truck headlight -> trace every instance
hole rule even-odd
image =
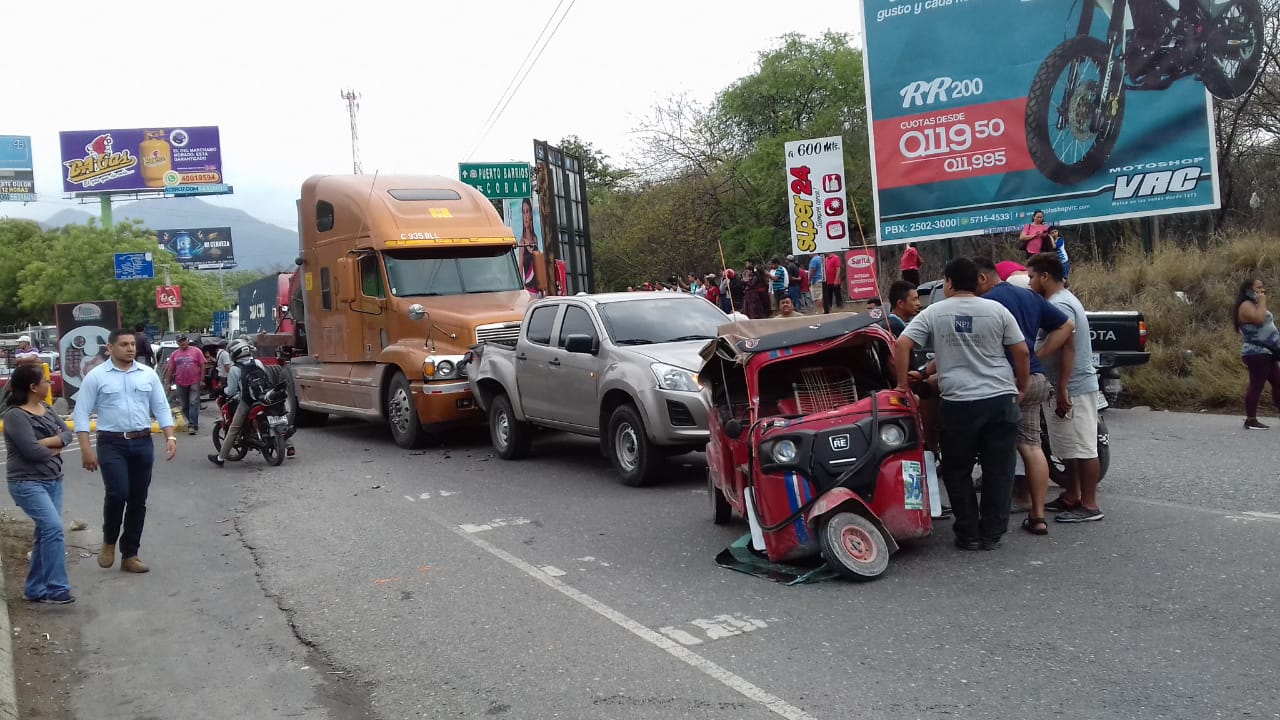
[[[693,392],[700,392],[700,386],[694,373],[685,369],[662,363],[655,363],[651,365],[659,387],[666,390]]]
[[[422,368],[424,378],[429,381],[454,379],[460,376],[458,363],[462,360],[462,356],[454,356],[430,356],[424,360]]]
[[[446,378],[453,377],[455,373],[455,364],[448,360],[443,360],[437,363],[436,368],[437,376],[443,379]]]
[[[782,439],[776,443],[772,449],[772,455],[775,462],[784,464],[793,462],[796,458],[798,453],[798,449],[794,441],[787,439]]]

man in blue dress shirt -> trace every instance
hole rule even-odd
[[[117,538],[120,544],[122,572],[146,573],[150,570],[138,557],[154,460],[154,448],[151,436],[151,422],[154,415],[166,438],[166,460],[171,461],[177,455],[173,417],[161,382],[153,369],[135,361],[136,347],[134,333],[124,330],[113,330],[109,336],[110,360],[96,367],[85,376],[75,400],[74,420],[84,468],[92,473],[101,468],[105,488],[103,542],[98,561],[101,568],[109,568],[114,564]],[[97,451],[92,447],[89,439],[90,415],[95,410],[97,414]]]

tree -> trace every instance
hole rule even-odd
[[[586,182],[589,202],[594,202],[605,193],[616,192],[634,177],[634,173],[628,169],[617,167],[610,162],[610,157],[590,142],[581,140],[577,135],[568,135],[561,140],[559,146],[565,153],[578,157],[582,162],[583,175]]]
[[[213,311],[226,306],[217,278],[181,268],[169,253],[156,252],[154,236],[139,225],[125,222],[106,230],[92,221],[85,225],[70,225],[46,232],[31,222],[6,220],[0,223],[0,320],[14,322],[34,318],[47,322],[53,321],[53,307],[56,303],[114,299],[120,303],[121,316],[126,325],[159,317],[161,313],[155,306],[155,289],[161,281],[115,281],[114,276],[114,254],[122,252],[153,252],[158,279],[168,268],[173,283],[182,287],[183,307],[175,312],[175,323],[181,327],[211,325]]]

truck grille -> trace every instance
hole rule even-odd
[[[495,323],[476,326],[476,344],[492,341],[500,341],[513,342],[518,340],[520,325],[517,321],[508,323]]]

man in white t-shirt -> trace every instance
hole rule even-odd
[[[954,515],[955,545],[964,550],[995,550],[1008,527],[1015,462],[1015,448],[1020,419],[1019,402],[1028,385],[1030,352],[1013,315],[999,303],[977,297],[978,269],[970,259],[959,258],[949,262],[943,272],[946,299],[930,305],[912,319],[897,341],[895,359],[899,391],[908,391],[912,349],[931,344],[939,377],[941,472]],[[983,473],[983,490],[980,503],[972,482],[972,467],[980,457]]]

